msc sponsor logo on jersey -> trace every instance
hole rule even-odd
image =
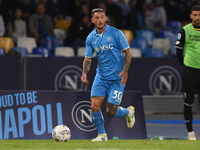
[[[86,132],[90,132],[95,130],[96,128],[93,122],[92,117],[91,102],[89,101],[81,101],[77,103],[76,103],[73,108],[71,113],[72,117],[72,119],[75,125],[81,130]]]
[[[84,84],[81,80],[82,73],[82,69],[77,66],[71,65],[67,65],[69,66],[66,66],[60,69],[55,78],[54,85],[55,86],[55,90],[87,90],[87,85]]]
[[[190,41],[200,41],[200,36],[198,36],[190,35],[189,38]]]
[[[113,48],[113,44],[105,44],[107,45],[100,46],[101,51],[108,50],[114,49]]]
[[[151,94],[153,95],[163,91],[164,92],[179,93],[181,90],[182,84],[181,77],[178,71],[174,68],[172,66],[164,65],[165,66],[161,66],[155,69],[152,73],[149,80],[149,86]]]

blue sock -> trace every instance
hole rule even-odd
[[[119,118],[125,116],[127,116],[129,114],[129,110],[126,108],[119,107],[118,106],[117,111],[114,117]]]
[[[98,134],[102,134],[106,133],[104,127],[104,120],[101,110],[100,111],[95,113],[93,112],[92,111],[93,121],[97,129],[98,133]]]

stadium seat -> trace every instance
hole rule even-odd
[[[23,47],[14,47],[9,50],[12,50],[19,51],[22,57],[26,57],[28,55],[28,51],[27,48]]]
[[[71,24],[72,20],[68,20],[64,19],[62,20],[57,20],[55,23],[55,27],[57,28],[64,29],[67,35],[68,32],[68,29]]]
[[[75,56],[74,49],[71,47],[57,47],[55,50],[55,56],[71,57],[74,57]]]
[[[0,37],[0,47],[3,47],[5,50],[7,54],[10,50],[10,48],[14,47],[14,42],[12,38],[8,37]]]
[[[170,44],[171,42],[170,49],[170,54],[171,56],[175,56],[176,54],[176,50],[175,45],[177,38],[177,36],[179,35],[175,34],[170,38]]]
[[[33,54],[32,53],[33,48],[37,47],[36,41],[35,38],[31,37],[20,37],[18,38],[17,39],[17,47],[23,47],[27,48],[29,54]]]
[[[63,42],[66,37],[66,33],[64,29],[54,28],[54,34],[57,39],[58,39],[60,47],[61,46],[63,46]]]
[[[155,37],[155,35],[153,31],[149,30],[137,30],[136,33],[136,38],[142,39],[146,39],[147,40],[149,45],[152,45],[152,42]]]
[[[77,56],[81,57],[85,57],[85,55],[86,47],[79,47],[77,51]],[[96,57],[96,52],[94,52],[92,57]]]
[[[152,48],[162,49],[164,53],[164,55],[168,55],[170,50],[170,44],[171,46],[170,39],[168,38],[155,38],[152,43]]]
[[[171,37],[175,34],[171,31],[167,31],[163,30],[164,31],[160,31],[158,34],[158,37],[161,38],[166,38]]]
[[[52,56],[53,56],[55,52],[55,48],[58,47],[59,47],[59,43],[58,39],[51,35],[48,35],[44,36],[44,37],[40,39],[40,47],[44,47],[48,49],[50,52]]]
[[[132,40],[131,43],[131,48],[137,48],[141,50],[142,55],[145,55],[146,48],[147,50],[149,47],[149,45],[146,39],[140,39],[136,38]]]
[[[30,54],[28,55],[27,56],[27,57],[36,58],[42,58],[44,56],[40,54]]]
[[[160,31],[159,33],[159,37],[162,38],[169,38],[170,42],[170,54],[168,54],[172,56],[176,55],[176,54],[175,41],[176,43],[178,33],[174,33],[170,31]]]
[[[164,57],[164,53],[162,49],[150,48],[149,48],[146,50],[145,57]]]
[[[0,47],[0,56],[6,56],[6,52],[4,48],[2,47]]]
[[[123,29],[120,31],[122,31],[126,38],[130,46],[131,42],[131,41],[134,37],[133,32],[130,30]]]
[[[167,21],[167,26],[171,28],[173,33],[178,33],[180,30],[182,25],[180,21]]]
[[[142,54],[140,49],[138,48],[130,48],[130,49],[132,53],[132,58],[138,58],[142,57]]]
[[[77,56],[84,57],[85,55],[86,47],[79,47],[77,51]]]
[[[49,50],[47,48],[41,47],[35,47],[37,48],[33,48],[32,54],[35,55],[42,55],[43,57],[47,57],[51,56]]]

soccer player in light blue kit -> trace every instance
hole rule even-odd
[[[98,132],[98,136],[91,141],[106,141],[108,140],[106,132],[104,128],[104,119],[101,110],[101,106],[104,100],[107,99],[106,106],[106,112],[109,116],[118,118],[126,116],[127,124],[128,128],[132,128],[135,122],[135,109],[132,105],[127,108],[123,108],[119,106],[121,102],[124,90],[128,77],[128,70],[131,63],[131,56],[132,56],[129,45],[123,33],[119,30],[106,24],[107,17],[105,11],[102,9],[98,8],[92,10],[92,23],[94,23],[96,27],[88,36],[86,40],[86,47],[85,58],[83,62],[83,71],[81,79],[84,84],[89,84],[89,81],[87,79],[87,74],[90,69],[92,56],[95,50],[96,51],[98,60],[97,72],[92,86],[91,93],[91,105],[93,121],[96,127]]]

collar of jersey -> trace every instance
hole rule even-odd
[[[100,37],[100,35],[97,31],[95,27],[95,32],[94,33],[97,37],[99,35]],[[109,27],[106,23],[106,27],[103,33],[102,34],[109,29]]]

